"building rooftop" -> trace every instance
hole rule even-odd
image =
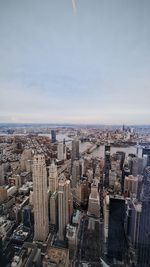
[[[73,226],[68,224],[67,227],[67,232],[66,237],[69,239],[75,239],[76,235],[76,227]]]
[[[44,258],[44,262],[50,263],[54,264],[51,266],[64,267],[65,267],[68,260],[69,255],[69,251],[68,249],[52,247],[49,247],[47,251],[47,253]]]
[[[15,229],[11,237],[12,242],[13,241],[24,242],[28,238],[30,233],[30,229],[26,227],[24,227],[21,223],[21,226],[20,224],[16,230]]]

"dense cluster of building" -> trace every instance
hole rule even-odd
[[[51,139],[44,135],[37,135],[36,131],[25,132],[20,135],[13,134],[0,136],[0,263],[4,266],[18,267],[23,266],[28,267],[37,266],[50,267],[107,266],[131,266],[150,267],[150,233],[149,229],[150,217],[150,149],[143,137],[143,132],[141,139],[133,129],[126,129],[123,125],[123,129],[100,130],[96,129],[62,129],[62,133],[67,132],[71,140],[68,145],[65,140],[57,141],[56,129],[51,131]],[[128,147],[128,153],[119,149],[114,154],[110,148],[116,144],[117,148],[121,143]],[[104,143],[104,156],[93,156],[92,152]],[[131,153],[129,144],[136,144],[136,153]],[[84,150],[80,150],[80,142],[89,144]],[[138,138],[142,141],[141,145],[137,144]]]

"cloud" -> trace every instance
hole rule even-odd
[[[43,4],[34,0],[28,2],[23,0],[19,5],[17,0],[13,0],[13,4],[9,1],[0,3],[0,30],[1,34],[0,51],[0,121],[34,122],[62,122],[117,123],[150,123],[149,101],[150,97],[150,83],[149,79],[150,65],[149,8],[150,4],[147,0],[144,5],[139,0],[126,3],[118,1],[106,1],[92,0],[81,1],[77,16],[72,15],[72,7],[67,0],[61,1],[57,0],[53,1],[46,0]],[[73,8],[76,12],[76,0],[72,1]]]

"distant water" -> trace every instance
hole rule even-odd
[[[70,137],[69,137],[65,134],[57,134],[56,138],[58,142],[59,140],[60,142],[64,140],[65,138],[65,141],[71,140],[74,140]],[[51,134],[50,137],[51,139]],[[71,142],[72,141],[70,141],[70,142]]]
[[[111,155],[119,151],[125,152],[126,156],[131,153],[136,154],[137,149],[136,146],[122,147],[113,147],[112,145],[111,150]],[[103,145],[101,145],[93,151],[90,155],[94,156],[95,157],[104,157],[104,152],[105,146]],[[61,142],[62,141],[65,139],[66,141],[71,140],[73,140],[73,139],[69,137],[65,134],[57,134],[57,141]],[[80,141],[80,151],[81,153],[87,149],[91,146],[91,143],[89,142],[85,142],[81,143]],[[70,142],[66,142],[66,144],[70,149],[71,147],[71,141]],[[39,135],[47,136],[51,138],[51,135],[49,134],[41,134]]]
[[[65,134],[57,134],[56,137],[57,141],[61,142],[62,141],[65,139],[66,141],[69,140],[73,140],[73,139],[69,137]],[[51,140],[51,134],[39,134],[39,136],[46,136],[50,138]]]
[[[135,146],[123,147],[114,147],[112,146],[110,151],[111,155],[117,152],[117,151],[121,151],[125,153],[126,155],[127,157],[129,153],[130,155],[131,153],[136,154],[137,148]],[[94,150],[92,154],[93,156],[98,157],[104,157],[104,153],[105,147],[106,146],[102,145],[101,146]]]
[[[132,154],[136,154],[137,149],[136,146],[122,147],[113,147],[112,145],[111,150],[111,155],[117,152],[117,151],[121,151],[125,153],[126,155],[127,156],[132,153]],[[103,145],[101,145],[92,152],[91,155],[95,157],[103,157],[104,159],[104,154],[105,146]],[[87,149],[91,146],[91,143],[89,142],[85,142],[81,143],[80,141],[80,151],[81,153]],[[68,140],[73,140],[73,139],[64,134],[58,134],[57,136],[57,140],[59,141],[63,141],[65,139],[66,141]],[[71,142],[66,142],[66,143],[67,146],[71,148]]]
[[[112,145],[111,150],[111,155],[117,152],[118,151],[122,151],[126,153],[126,156],[131,153],[136,154],[137,149],[136,146],[122,147],[113,147]],[[60,142],[64,140],[65,139],[67,141],[66,144],[70,149],[71,147],[71,142],[73,139],[65,134],[57,134],[57,136],[56,137],[58,142]],[[93,151],[90,155],[94,156],[95,157],[104,157],[104,149],[105,149],[104,145],[101,145]],[[87,149],[91,146],[91,143],[89,142],[85,142],[81,143],[80,141],[80,151],[81,153]],[[46,136],[50,138],[51,138],[51,134],[38,134],[41,136]],[[20,136],[23,135],[27,135],[25,134],[19,134]],[[0,135],[8,135],[6,134],[1,134],[0,132]],[[11,136],[10,134],[9,136]]]

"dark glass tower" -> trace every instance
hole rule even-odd
[[[143,148],[143,153],[141,154],[146,155],[147,155],[147,166],[150,166],[150,148]]]
[[[76,139],[72,141],[72,161],[76,160],[74,159],[79,159],[79,140]]]
[[[109,187],[109,172],[111,168],[111,164],[110,151],[110,145],[105,145],[105,159],[104,174],[105,174],[104,185],[105,187]]]
[[[56,141],[56,131],[55,130],[51,130],[51,137],[52,143],[56,143],[57,139]]]
[[[111,198],[110,196],[109,215],[109,222],[108,241],[108,259],[110,263],[113,263],[114,260],[118,261],[122,261],[124,257],[123,256],[125,253],[125,232],[124,228],[125,214],[125,201],[123,197],[118,197],[112,196]]]
[[[142,210],[140,224],[138,245],[138,267],[149,267],[150,265],[150,167],[148,167],[145,169],[144,176],[144,180],[142,198]]]
[[[116,154],[118,160],[120,160],[120,170],[123,170],[123,166],[125,158],[125,153],[121,151],[117,151]]]
[[[29,206],[25,206],[22,211],[22,217],[23,225],[26,227],[31,228],[31,208]]]

